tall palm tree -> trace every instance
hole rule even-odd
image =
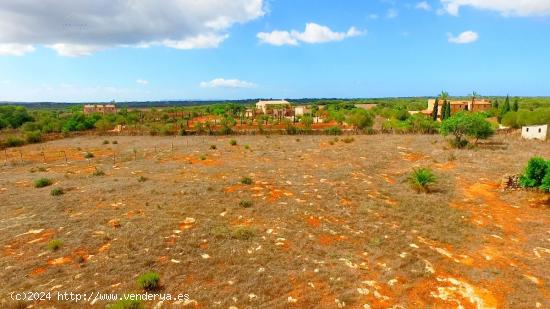
[[[481,95],[475,91],[473,91],[470,95],[472,98],[472,110],[474,109],[474,105],[477,97],[480,97]]]

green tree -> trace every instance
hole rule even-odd
[[[496,109],[497,111],[499,107],[499,103],[498,99],[495,99],[492,103],[492,108]]]
[[[509,96],[507,96],[504,103],[500,108],[498,119],[499,123],[503,120],[502,119],[506,114],[506,113],[510,112],[511,109]]]
[[[451,116],[451,103],[449,102],[447,102],[447,105],[445,119],[452,117]]]
[[[455,139],[452,144],[458,148],[464,148],[468,143],[466,137],[475,138],[477,144],[477,139],[487,139],[495,133],[490,124],[481,114],[464,112],[460,112],[442,122],[440,133],[445,136],[453,135]]]
[[[438,118],[439,101],[438,97],[437,99],[436,97],[432,113],[432,117],[435,122]]]
[[[514,100],[513,105],[512,103],[511,111],[517,112],[519,109],[519,99],[516,97]]]
[[[373,123],[373,118],[368,111],[367,111],[363,109],[355,109],[349,113],[347,117],[346,122],[353,126],[356,130],[362,130],[369,127],[372,127]]]
[[[302,122],[306,130],[311,130],[313,122],[313,118],[310,116],[306,115],[301,118],[301,122]]]
[[[524,173],[520,178],[520,185],[525,188],[529,188],[538,187],[542,185],[546,174],[549,173],[549,162],[546,162],[543,158],[539,157],[534,157],[529,160],[528,165]]]
[[[439,96],[440,100],[444,103],[443,104],[441,115],[441,119],[444,120],[446,117],[447,101],[449,97],[449,96],[448,92],[444,91],[442,91]],[[435,117],[434,115],[434,120],[437,120],[437,111]]]

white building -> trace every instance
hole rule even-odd
[[[288,101],[284,100],[271,100],[269,101],[260,101],[256,103],[256,108],[262,111],[262,113],[266,114],[268,109],[268,106],[272,106],[279,107],[284,106],[288,108],[290,108],[290,104]]]
[[[296,106],[294,110],[295,116],[303,116],[303,115],[311,113],[311,110],[305,106]]]
[[[548,125],[535,125],[531,126],[526,126],[522,127],[522,138],[530,140],[537,139],[544,141],[546,141],[548,136]]]

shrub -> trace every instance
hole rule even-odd
[[[335,127],[328,128],[324,130],[325,134],[330,135],[340,135],[342,134],[342,130],[338,127],[334,126]]]
[[[347,137],[341,140],[345,143],[350,143],[354,141],[354,138],[352,137]]]
[[[149,179],[143,176],[139,176],[141,177],[138,177],[138,182],[144,182],[148,180]]]
[[[21,146],[25,144],[25,141],[21,139],[16,137],[11,136],[7,138],[5,142],[6,146],[11,147],[17,147]]]
[[[244,177],[242,178],[241,178],[240,182],[242,183],[240,184],[251,185],[253,182],[252,178],[248,177]]]
[[[94,157],[94,154],[90,152],[86,152],[84,155],[84,158],[89,159]]]
[[[103,176],[106,174],[100,169],[96,168],[92,175],[95,176]]]
[[[60,249],[63,244],[63,242],[61,240],[55,239],[53,240],[52,240],[47,244],[47,248],[52,251],[56,251],[56,250]]]
[[[106,306],[107,309],[140,309],[145,308],[140,300],[135,300],[123,298],[116,302],[117,303],[111,304]]]
[[[157,289],[160,285],[160,277],[158,273],[154,272],[148,272],[143,274],[142,274],[138,277],[137,282],[138,286],[143,289],[147,291],[152,291]]]
[[[49,193],[53,196],[59,196],[64,194],[64,192],[62,188],[55,188]]]
[[[243,146],[245,147],[244,148],[248,150],[249,148],[250,150],[250,146],[248,144]]]
[[[114,144],[118,144],[118,142],[119,141],[115,140],[110,143]]]
[[[37,188],[41,188],[49,186],[53,183],[52,182],[50,179],[46,178],[42,178],[35,180],[34,185]]]
[[[249,200],[241,200],[239,203],[240,206],[244,208],[249,208],[253,206],[253,202]]]
[[[217,146],[215,145],[210,145],[210,149],[212,150],[216,150],[217,148]]]
[[[547,171],[545,176],[542,180],[542,182],[540,188],[542,190],[548,192],[550,192],[550,161],[548,161],[547,167]]]
[[[30,132],[26,132],[26,138],[25,136],[27,143],[33,144],[34,143],[40,143],[42,140],[42,136],[40,132],[41,131],[34,131]]]
[[[103,143],[103,145],[106,145],[110,143],[108,140],[104,140]]]
[[[234,239],[243,240],[247,240],[252,238],[256,235],[256,231],[252,228],[244,226],[239,226],[237,227],[231,231],[231,237]]]
[[[207,159],[206,155],[201,155],[200,158],[200,160],[204,160],[203,161]]]
[[[237,145],[237,141],[233,139],[232,138],[229,142],[230,145],[232,146],[236,146]]]
[[[443,136],[454,135],[455,139],[452,145],[458,148],[462,148],[467,145],[467,141],[465,142],[464,136],[475,138],[477,143],[477,139],[486,139],[493,135],[494,131],[490,123],[480,114],[474,113],[460,112],[455,115],[443,121],[440,131]]]
[[[413,186],[414,187],[419,191],[429,192],[429,186],[437,181],[437,180],[435,176],[432,171],[426,168],[422,168],[418,169],[414,169],[409,178],[409,180]]]
[[[543,179],[545,178],[546,174],[550,174],[548,163],[542,158],[538,157],[534,157],[529,160],[528,165],[524,173],[520,178],[520,185],[525,188],[532,188],[541,186],[543,183]]]

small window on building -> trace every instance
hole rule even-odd
[[[540,127],[538,130],[538,133],[541,133],[542,131],[542,129]]]
[[[526,128],[526,132],[529,132],[529,128]]]

